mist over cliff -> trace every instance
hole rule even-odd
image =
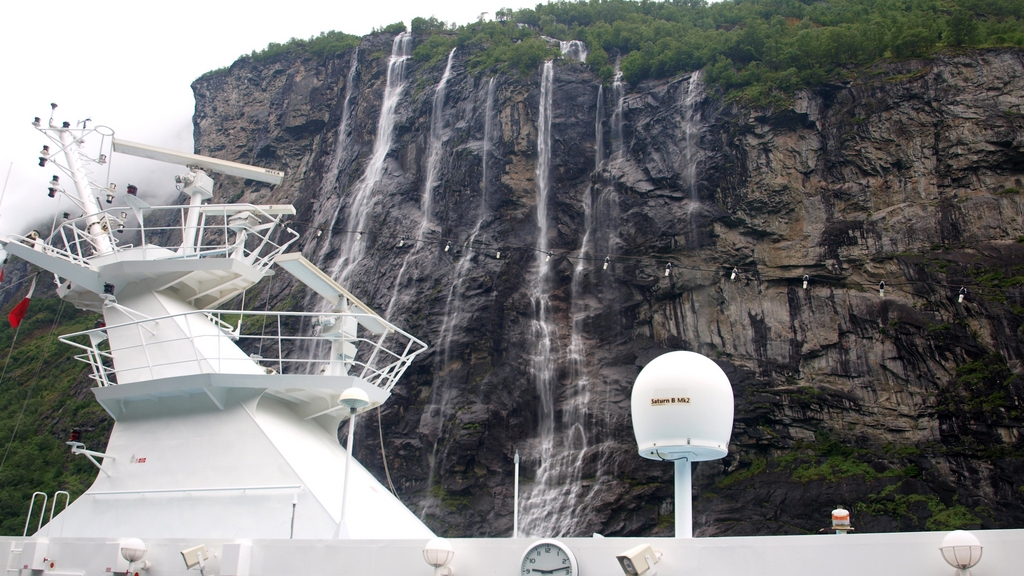
[[[526,75],[469,72],[470,51],[459,48],[430,63],[410,58],[420,37],[377,33],[340,55],[285,54],[246,60],[194,82],[196,153],[286,170],[286,182],[277,187],[222,177],[214,200],[296,204],[301,253],[343,282],[355,295],[432,347],[409,371],[379,415],[360,420],[356,455],[437,533],[448,536],[510,536],[514,451],[523,456],[521,523],[525,534],[551,536],[672,534],[672,465],[640,459],[632,434],[628,399],[634,378],[648,361],[667,350],[693,350],[713,358],[729,375],[737,401],[730,456],[694,467],[694,528],[697,535],[804,533],[825,528],[834,505],[850,507],[858,531],[1024,526],[1024,364],[1024,243],[1024,51],[1012,49],[943,52],[925,60],[880,61],[847,80],[801,89],[787,105],[753,109],[728,99],[698,71],[630,85],[580,62],[581,43]],[[281,274],[251,290],[247,306],[309,310],[325,305]]]

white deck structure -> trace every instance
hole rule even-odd
[[[104,209],[100,198],[117,199],[112,187],[91,182],[84,142],[92,131],[53,126],[40,128],[63,154],[63,164],[55,153],[48,159],[74,181],[74,193],[66,193],[82,211],[82,217],[65,219],[48,238],[15,235],[4,242],[6,251],[54,273],[60,296],[82,308],[103,312],[104,326],[63,337],[92,368],[95,396],[115,421],[105,452],[91,454],[102,466],[92,487],[37,532],[37,537],[118,537],[129,532],[141,538],[332,538],[339,530],[347,453],[338,442],[338,426],[351,414],[338,400],[344,390],[354,387],[366,392],[370,410],[386,401],[395,382],[425,345],[379,316],[297,254],[285,253],[298,236],[281,221],[296,211],[290,205],[204,204],[212,195],[213,181],[201,168],[269,182],[281,182],[282,173],[112,139],[113,149],[149,158],[188,163],[190,172],[176,180],[193,201],[187,206],[152,207],[133,194],[122,196],[128,207]],[[353,459],[342,538],[428,538],[434,535],[386,488]],[[327,315],[216,309],[272,273],[276,261],[332,301],[335,310]],[[73,445],[73,452],[89,453],[85,446]],[[50,187],[62,194],[57,176]],[[135,246],[122,243],[121,238],[137,239]]]

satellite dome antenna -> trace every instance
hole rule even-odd
[[[732,387],[724,371],[710,359],[698,353],[686,351],[675,351],[658,356],[642,369],[635,382],[631,397],[631,411],[634,431],[640,456],[648,459],[675,462],[675,522],[677,538],[692,538],[692,503],[691,462],[715,460],[726,457],[733,425],[734,403]]]

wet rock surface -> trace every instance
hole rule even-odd
[[[620,104],[583,63],[559,60],[554,69],[549,235],[554,394],[544,399],[535,384],[532,282],[538,272],[536,213],[540,79],[467,74],[468,53],[456,52],[442,110],[441,149],[430,214],[421,214],[434,92],[446,62],[408,62],[406,87],[395,113],[394,139],[362,229],[364,257],[347,269],[349,289],[432,348],[408,372],[381,413],[387,469],[400,497],[438,533],[449,536],[503,536],[512,533],[512,453],[520,449],[524,499],[550,470],[538,462],[539,420],[545,400],[555,407],[554,451],[563,456],[565,492],[549,513],[569,521],[526,525],[526,531],[548,535],[667,535],[672,529],[672,465],[639,459],[630,427],[629,396],[634,377],[650,359],[671,349],[695,350],[716,360],[733,382],[737,414],[728,458],[694,466],[694,529],[699,536],[817,532],[838,503],[850,508],[858,531],[1024,526],[1024,365],[1024,243],[1024,52],[992,50],[878,65],[855,80],[798,93],[791,108],[765,112],[726,103],[696,75],[628,87]],[[352,235],[346,213],[373,148],[393,38],[369,35],[357,52],[320,60],[287,55],[259,63],[244,60],[194,84],[197,153],[285,170],[289,176],[279,187],[221,177],[217,200],[296,204],[301,251],[327,271],[336,267]],[[280,273],[268,287],[271,307],[312,309],[323,305]],[[376,417],[361,420],[356,455],[384,480]]]

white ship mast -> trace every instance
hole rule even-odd
[[[81,350],[77,358],[91,365],[95,397],[116,421],[103,453],[73,443],[73,451],[89,455],[101,469],[93,485],[40,532],[50,536],[100,536],[248,538],[428,538],[434,535],[360,464],[346,465],[346,453],[338,441],[339,424],[357,411],[341,400],[343,390],[360,389],[370,402],[360,410],[381,406],[408,365],[427,346],[382,318],[296,252],[286,252],[299,236],[282,222],[296,211],[291,205],[209,204],[215,186],[209,171],[277,185],[284,180],[282,172],[115,139],[112,130],[40,123],[34,123],[56,149],[44,148],[39,164],[56,166],[74,186],[63,190],[59,174],[50,182],[50,195],[65,194],[83,214],[65,219],[48,238],[15,235],[5,240],[6,251],[53,273],[59,296],[81,308],[103,313],[104,326],[60,338]],[[150,206],[131,185],[122,197],[127,207],[111,207],[119,197],[113,184],[91,180],[90,169],[104,165],[114,152],[188,166],[188,172],[174,179],[191,200],[187,206]],[[275,262],[335,305],[329,314],[218,309],[273,272]],[[98,153],[89,156],[86,143],[99,138]],[[348,497],[342,498],[343,478],[347,478]]]

